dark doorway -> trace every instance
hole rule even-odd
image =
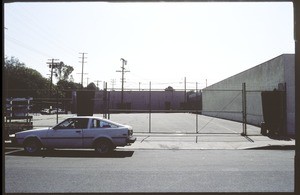
[[[286,105],[285,91],[279,91],[275,90],[273,91],[265,91],[261,93],[262,99],[262,104],[264,123],[262,129],[264,129],[271,135],[286,135]]]

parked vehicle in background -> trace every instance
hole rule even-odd
[[[33,127],[32,117],[33,116],[29,115],[29,110],[30,112],[32,106],[31,101],[34,99],[30,97],[28,98],[6,98],[6,103],[4,113],[4,139],[8,139],[11,134],[15,134],[17,132],[26,130],[34,128]]]
[[[66,114],[66,111],[60,108],[56,109],[58,108],[54,108],[50,111],[54,114],[58,114],[56,113],[61,114]]]
[[[43,115],[46,115],[53,114],[51,110],[46,108],[44,109],[43,109],[39,112]]]
[[[113,151],[116,147],[121,146],[121,147],[130,145],[136,141],[136,139],[133,135],[133,130],[131,126],[119,124],[109,120],[104,119],[97,117],[84,117],[74,117],[66,119],[60,123],[51,128],[37,129],[30,130],[19,132],[15,134],[14,141],[17,145],[21,145],[27,153],[37,153],[43,148],[53,149],[54,148],[94,148],[98,154],[106,154]]]
[[[56,113],[61,114],[65,114],[66,112],[66,111],[60,108],[56,109],[58,108],[54,108],[50,109],[47,108],[43,109],[39,112],[43,115],[45,115],[58,114]]]

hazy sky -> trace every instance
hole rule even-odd
[[[212,84],[285,53],[294,53],[293,24],[293,6],[292,2],[270,3],[165,3],[118,3],[96,2],[74,2],[70,3],[13,3],[5,4],[5,56],[15,56],[28,67],[36,69],[45,77],[49,78],[50,69],[46,66],[50,59],[54,58],[74,67],[73,77],[75,82],[81,83],[81,52],[87,53],[84,66],[84,84],[99,80],[108,82],[108,87],[121,88],[121,73],[117,72],[122,64],[121,58],[127,60],[126,69],[131,71],[125,74],[126,81],[125,88],[148,88],[150,80],[153,88],[163,89],[169,86],[183,89],[185,76],[187,81],[187,88],[195,88],[198,81],[198,88],[203,88],[207,79],[208,85]],[[98,85],[102,89],[102,82]]]

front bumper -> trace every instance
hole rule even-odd
[[[134,136],[130,137],[127,139],[127,143],[131,143],[130,144],[135,142],[136,141],[136,137],[132,137]]]
[[[13,135],[9,135],[9,141],[7,143],[11,146],[17,146],[18,145],[17,140],[14,134]]]

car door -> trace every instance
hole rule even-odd
[[[96,119],[92,119],[91,123],[89,128],[84,130],[83,137],[83,143],[84,147],[92,147],[92,143],[95,138],[104,137],[110,139],[117,146],[126,144],[126,130],[122,130],[119,126],[102,120]]]
[[[87,127],[88,122],[88,118],[69,118],[64,121],[58,125],[48,131],[46,143],[47,147],[54,148],[82,148],[83,146],[83,142],[82,138],[83,134],[83,129],[86,129]]]
[[[88,148],[93,146],[93,142],[95,138],[100,137],[109,137],[109,136],[105,131],[104,132],[102,127],[100,130],[100,120],[98,119],[92,119],[91,123],[90,124],[89,128],[85,129],[83,133],[83,146]]]

